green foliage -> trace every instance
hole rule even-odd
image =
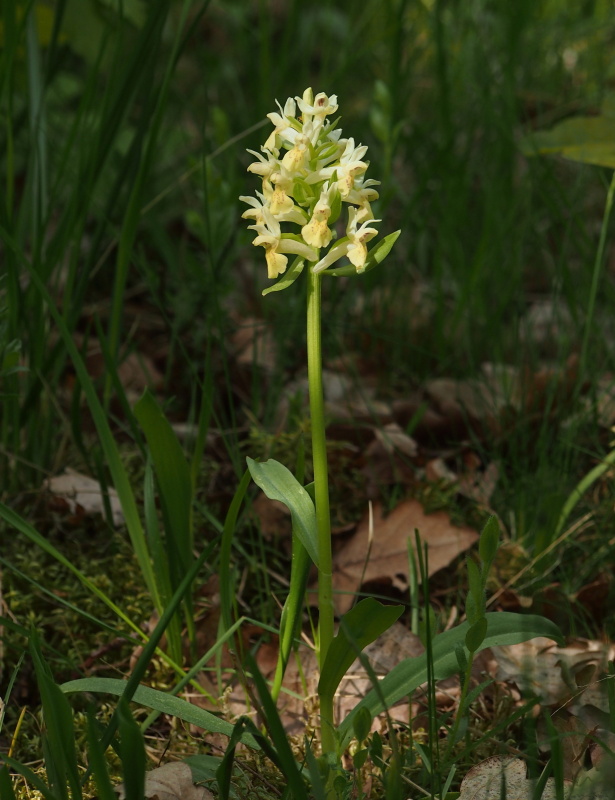
[[[413,691],[427,680],[428,669],[426,655],[414,658],[405,659],[390,671],[379,684],[378,691],[372,690],[342,722],[339,728],[342,744],[348,742],[352,735],[353,718],[360,708],[367,708],[372,717]],[[507,612],[487,613],[487,631],[479,649],[497,645],[514,644],[539,636],[544,636],[562,641],[561,632],[553,623],[541,617],[515,614]],[[467,621],[450,630],[439,634],[432,641],[433,680],[442,680],[458,671],[458,662],[455,652],[456,644],[464,641],[470,626]]]
[[[318,537],[314,504],[309,494],[288,469],[278,462],[271,459],[261,464],[248,457],[247,462],[253,480],[270,499],[278,500],[286,505],[290,510],[293,522],[293,527],[306,550],[315,565],[319,566]]]
[[[559,155],[572,161],[611,168],[615,168],[615,145],[613,141],[613,130],[615,126],[615,98],[611,95],[607,95],[604,101],[599,115],[587,116],[574,116],[559,123],[548,131],[538,131],[527,136],[521,144],[522,151],[526,156],[545,155]]]
[[[159,712],[171,715],[209,731],[230,736],[233,730],[233,725],[213,714],[190,703],[182,698],[175,697],[166,692],[139,685],[131,693],[131,700]],[[127,693],[128,682],[120,679],[104,678],[84,678],[65,683],[60,687],[64,693],[83,692],[112,694],[118,697],[124,697]],[[243,740],[255,745],[254,740],[249,736],[245,736]]]
[[[301,274],[306,262],[299,257],[297,257],[289,269],[284,273],[280,279],[273,284],[263,289],[262,293],[263,297],[272,292],[276,292],[284,290],[294,283]]]
[[[319,695],[332,698],[340,683],[352,664],[364,649],[393,625],[403,612],[403,606],[385,606],[371,598],[364,598],[340,619],[339,629],[330,646],[323,666],[319,683]]]

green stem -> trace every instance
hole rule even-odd
[[[600,278],[604,261],[604,257],[608,227],[612,209],[615,192],[615,172],[614,172],[609,186],[598,247],[594,264],[587,314],[579,367],[579,385],[585,380],[585,376],[590,336],[592,331],[595,306]]]
[[[332,561],[328,479],[322,374],[321,305],[321,275],[308,271],[307,316],[307,350],[314,479],[315,503],[318,533],[319,572],[318,595],[319,619],[318,658],[321,671],[333,636],[334,611],[332,597]],[[332,754],[335,750],[332,698],[326,699],[321,696],[321,739],[323,754]]]

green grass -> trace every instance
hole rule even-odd
[[[292,469],[299,429],[305,427],[299,399],[280,428],[279,402],[305,362],[301,282],[283,296],[260,297],[267,280],[262,254],[251,247],[237,197],[251,190],[245,148],[258,148],[272,105],[308,86],[339,95],[344,127],[367,144],[382,198],[373,206],[385,232],[403,230],[385,266],[353,284],[331,280],[323,297],[325,366],[344,362],[358,397],[367,375],[382,397],[401,400],[436,377],[479,378],[484,361],[536,372],[547,359],[561,369],[573,353],[581,356],[582,372],[567,396],[558,383],[546,388],[541,406],[512,416],[498,433],[477,434],[470,444],[485,460],[500,463],[500,483],[491,503],[512,537],[537,561],[518,585],[519,593],[534,594],[556,582],[571,603],[565,613],[567,631],[598,637],[615,635],[610,615],[597,622],[573,599],[601,571],[612,571],[613,491],[608,472],[588,484],[561,530],[562,508],[580,482],[610,451],[610,434],[583,408],[599,377],[614,372],[609,220],[605,225],[606,267],[593,270],[611,174],[606,169],[546,158],[525,158],[519,150],[520,137],[577,113],[595,113],[611,87],[615,17],[607,2],[563,4],[554,0],[76,3],[57,1],[54,23],[42,2],[4,2],[0,29],[0,500],[19,512],[141,627],[149,613],[147,585],[161,612],[195,553],[219,535],[245,456],[274,454]],[[112,633],[100,623],[129,630],[66,571],[42,552],[30,559],[19,534],[2,529],[4,596],[19,627],[4,629],[6,662],[17,662],[30,624],[44,629],[45,657],[55,672],[63,674]],[[134,548],[114,536],[109,547],[125,561],[117,587],[104,577],[108,566],[95,547],[91,554],[82,540],[106,541],[103,523],[75,532],[43,517],[25,499],[68,463],[138,498],[130,526]],[[184,444],[185,463],[199,511],[188,518],[168,475],[162,515],[157,512],[152,468],[145,468],[145,438],[118,372],[131,352],[151,357],[161,373],[160,397],[171,422],[192,422],[202,435]],[[242,539],[232,550],[236,579],[243,574],[254,588],[241,612],[263,622],[277,614],[273,597],[284,597],[274,575],[289,566],[277,547],[240,520]],[[232,335],[251,318],[264,319],[273,335],[278,356],[271,372],[236,364]],[[364,478],[346,451],[333,449],[332,495],[340,523],[361,515]],[[523,333],[529,307],[538,301],[556,303],[565,322],[550,342]],[[461,507],[443,488],[417,486],[457,519],[479,519],[485,510]],[[102,376],[90,380],[71,350],[99,342],[103,352]],[[71,613],[50,603],[40,587],[52,591],[59,580],[69,600],[94,618],[77,623]],[[171,553],[170,576],[148,574],[151,553]],[[588,511],[593,523],[548,549],[558,535]],[[156,540],[155,521],[184,528],[184,538]],[[143,479],[149,469],[148,528],[141,532]],[[20,759],[35,757],[28,731]],[[10,734],[17,717],[10,703],[4,723]]]

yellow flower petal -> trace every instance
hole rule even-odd
[[[302,228],[302,234],[303,238],[307,244],[317,248],[326,247],[330,242],[332,238],[332,233],[327,224],[326,220],[319,220],[315,218],[316,214],[309,223]]]
[[[285,255],[276,252],[272,249],[266,249],[266,258],[268,270],[268,278],[273,279],[284,273],[287,267],[288,259]]]

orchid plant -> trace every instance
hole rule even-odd
[[[257,233],[252,245],[264,248],[269,279],[281,279],[262,293],[286,289],[300,276],[307,262],[308,287],[307,322],[308,369],[314,477],[315,541],[307,543],[297,532],[296,548],[306,549],[319,568],[319,626],[317,645],[319,665],[322,672],[334,633],[331,538],[322,378],[321,337],[321,284],[323,277],[364,273],[381,262],[391,249],[400,232],[391,233],[369,252],[367,245],[378,233],[371,204],[378,196],[376,180],[364,178],[370,163],[365,160],[368,148],[351,138],[343,138],[338,118],[332,121],[328,119],[338,111],[337,95],[316,94],[308,87],[302,97],[288,98],[283,108],[278,102],[279,111],[267,115],[274,127],[259,152],[249,150],[257,159],[247,169],[261,178],[262,184],[255,197],[243,196],[239,198],[250,206],[241,216],[253,222],[249,227]],[[333,696],[320,691],[323,750],[333,750]],[[274,686],[274,695],[278,693],[288,655],[288,647],[282,647],[280,665]],[[249,460],[252,476],[261,487],[263,466]],[[337,224],[346,210],[345,235],[338,239]],[[297,604],[303,600],[298,596],[292,600],[294,622],[299,619]],[[282,232],[282,225],[299,227],[299,233]],[[290,647],[294,630],[281,631]],[[306,574],[307,559],[299,557],[302,577]],[[330,268],[342,259],[351,263],[334,270]],[[295,259],[289,269],[288,257],[291,253]],[[280,475],[279,465],[271,466]],[[296,529],[301,530],[302,524],[297,520]]]

